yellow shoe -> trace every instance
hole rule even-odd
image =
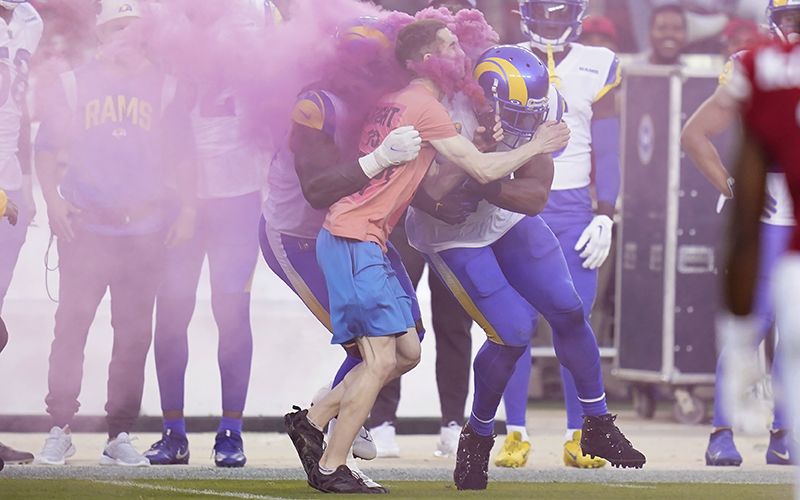
[[[526,441],[522,441],[520,432],[515,431],[508,435],[500,452],[493,462],[497,467],[507,467],[516,468],[525,467],[530,450],[530,443]]]
[[[573,440],[565,442],[564,447],[564,462],[567,466],[579,468],[601,468],[606,464],[606,460],[599,457],[592,458],[589,456],[583,454],[580,444],[581,435],[581,431],[579,430],[573,433]]]

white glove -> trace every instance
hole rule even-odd
[[[602,265],[608,256],[611,246],[613,221],[607,215],[596,215],[583,232],[574,248],[577,251],[583,250],[580,254],[581,258],[585,259],[582,268],[595,269]]]
[[[727,180],[727,184],[732,195],[728,196],[722,193],[720,195],[716,207],[716,211],[718,215],[722,210],[726,201],[733,198],[734,190],[733,185],[734,187],[734,180],[731,176]]]
[[[417,157],[421,148],[421,138],[418,131],[412,126],[404,126],[393,130],[387,135],[379,146],[371,153],[359,158],[359,163],[363,171],[370,179],[376,176],[391,165],[397,165],[411,161]]]

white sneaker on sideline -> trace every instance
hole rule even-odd
[[[434,456],[441,458],[455,457],[456,455],[459,439],[462,428],[457,422],[451,420],[446,427],[441,427],[436,450],[433,452]]]
[[[400,458],[400,449],[396,439],[396,430],[392,423],[384,422],[376,427],[372,427],[370,431],[372,438],[377,450],[377,458]]]
[[[138,453],[131,443],[129,435],[125,432],[121,432],[115,439],[107,441],[104,451],[99,460],[100,465],[140,466],[150,466],[149,459]]]
[[[69,425],[65,425],[63,429],[56,426],[52,427],[49,435],[46,439],[45,444],[42,450],[34,459],[33,463],[41,465],[64,465],[66,459],[72,456],[76,453],[76,449],[71,440],[71,435],[69,432]]]
[[[352,454],[353,458],[359,458],[365,460],[371,460],[377,457],[377,448],[369,431],[362,426],[359,431],[353,443],[352,450]],[[326,445],[329,442],[338,418],[333,417],[328,424],[328,429],[325,438]]]

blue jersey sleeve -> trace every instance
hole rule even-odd
[[[591,124],[592,146],[595,157],[595,165],[596,171],[595,180],[597,199],[615,205],[619,194],[621,182],[620,166],[620,120],[615,118],[594,119]]]

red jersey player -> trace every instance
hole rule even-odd
[[[794,217],[800,216],[800,42],[798,37],[789,43],[767,45],[744,54],[727,92],[730,106],[740,106],[744,128],[744,136],[736,167],[736,200],[730,234],[730,256],[728,261],[725,291],[726,304],[732,316],[728,318],[725,334],[743,339],[752,334],[749,322],[758,267],[759,223],[764,204],[765,181],[769,165],[774,164],[785,173],[789,191],[794,202]],[[776,307],[777,324],[786,358],[783,364],[785,388],[795,388],[800,382],[800,286],[800,230],[796,225],[788,250],[775,267],[773,278],[773,295]],[[795,419],[800,409],[800,397],[786,391],[792,415]],[[797,450],[787,450],[785,455],[794,454]],[[741,385],[731,390],[741,390]]]

